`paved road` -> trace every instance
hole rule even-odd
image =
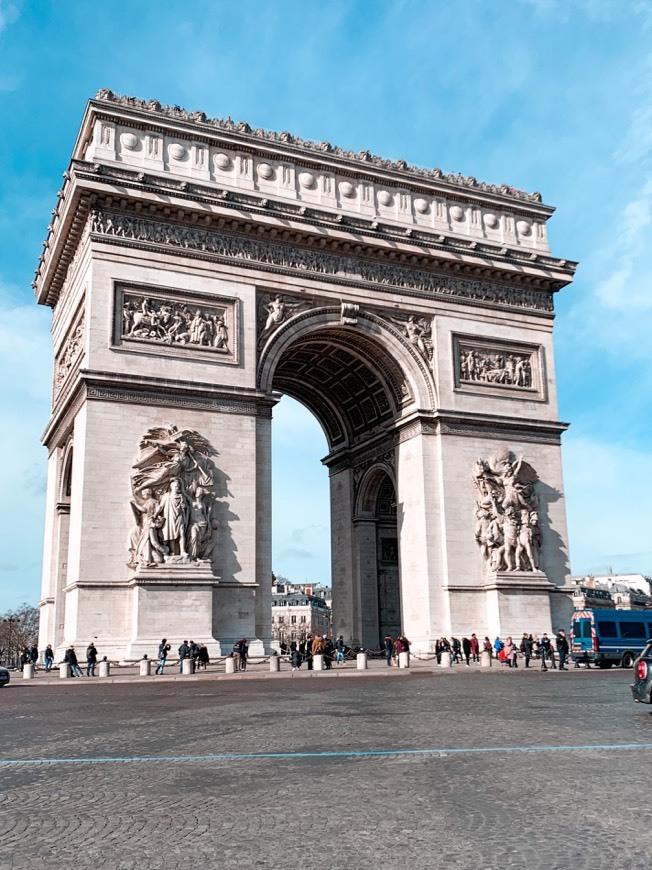
[[[456,668],[447,673],[424,667],[406,672],[288,678],[104,683],[85,681],[34,686],[17,682],[0,693],[0,868],[133,868],[138,870],[224,868],[395,870],[514,868],[557,870],[635,870],[648,866],[652,848],[652,822],[649,809],[649,773],[652,760],[652,718],[649,708],[631,703],[628,687],[632,674],[623,671],[517,672]]]

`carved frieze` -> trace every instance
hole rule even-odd
[[[539,291],[476,280],[445,277],[426,270],[382,263],[354,256],[344,256],[257,239],[227,234],[200,228],[168,223],[101,210],[93,210],[90,217],[92,234],[146,245],[168,246],[196,252],[230,262],[236,260],[283,273],[331,277],[337,283],[356,283],[373,284],[376,289],[390,288],[403,290],[407,293],[466,301],[482,305],[500,305],[544,311],[553,311],[552,294],[548,291]]]
[[[478,458],[472,477],[472,481],[477,490],[475,515],[476,519],[475,538],[480,550],[485,570],[489,572],[515,571],[534,572],[539,570],[539,554],[541,546],[541,531],[539,525],[539,506],[535,486],[539,478],[536,472],[522,457],[516,457],[506,445],[494,452],[487,460]]]
[[[394,324],[428,364],[432,362],[434,351],[432,332],[432,318],[413,314],[399,316],[393,315],[385,315],[385,318]]]
[[[458,335],[454,335],[452,348],[454,368],[455,388],[459,390],[487,393],[495,395],[517,394],[522,397],[541,400],[545,400],[543,369],[543,348],[539,345]]]
[[[157,347],[164,352],[171,352],[175,355],[192,355],[194,359],[198,354],[217,361],[230,363],[237,362],[238,331],[237,326],[237,299],[212,296],[209,302],[206,297],[177,290],[118,283],[115,288],[114,344],[130,350],[144,350],[148,352]]]
[[[211,564],[216,544],[216,535],[219,524],[215,515],[215,487],[217,470],[212,459],[216,452],[205,438],[194,431],[188,430],[179,431],[175,425],[149,429],[140,442],[140,452],[131,477],[132,500],[129,504],[136,522],[130,534],[128,567],[137,569],[150,567],[197,563]]]
[[[53,379],[53,398],[55,402],[62,391],[69,374],[74,370],[78,368],[79,362],[84,350],[85,316],[85,311],[82,307],[75,318],[55,357]]]

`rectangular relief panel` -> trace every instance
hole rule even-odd
[[[528,344],[515,341],[454,334],[452,340],[454,387],[458,392],[526,399],[547,402],[544,348],[538,344]]]
[[[114,294],[113,346],[128,351],[207,360],[223,364],[239,364],[239,300],[235,298],[201,294],[177,289],[120,282],[115,282]]]

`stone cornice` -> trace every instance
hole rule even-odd
[[[74,417],[85,401],[103,401],[156,406],[267,417],[271,418],[272,410],[278,399],[274,399],[252,390],[242,389],[239,394],[232,388],[226,390],[209,383],[189,382],[96,371],[81,370],[78,374],[74,385],[53,409],[51,419],[41,439],[46,446],[58,447],[62,438],[73,425]]]
[[[211,186],[188,182],[154,173],[143,173],[124,167],[73,161],[65,179],[39,262],[33,286],[41,304],[55,304],[78,245],[91,207],[117,208],[139,216],[146,214],[185,223],[191,227],[229,228],[237,232],[255,234],[257,238],[274,238],[318,246],[320,250],[357,253],[412,268],[421,266],[484,278],[496,282],[524,283],[543,291],[555,292],[572,280],[576,263],[553,257],[544,251],[535,251],[441,233],[422,228],[406,228],[363,216],[344,215],[336,210],[304,206],[244,191],[220,191]]]
[[[477,192],[513,202],[525,202],[535,204],[543,211],[551,213],[552,209],[543,205],[539,192],[530,193],[505,185],[495,185],[480,181],[471,176],[451,173],[445,174],[438,168],[428,169],[407,164],[404,160],[390,160],[372,154],[368,151],[353,152],[342,149],[327,142],[316,142],[302,139],[285,131],[279,132],[252,128],[245,122],[235,123],[231,119],[209,118],[201,111],[189,112],[178,106],[163,105],[155,100],[146,101],[135,97],[118,95],[107,89],[101,89],[89,106],[107,114],[116,109],[120,117],[127,115],[153,123],[173,123],[176,128],[182,125],[191,131],[194,137],[214,135],[217,130],[242,147],[253,147],[258,151],[275,146],[287,151],[314,157],[322,161],[336,162],[358,172],[388,171],[412,184],[420,182],[434,185],[448,193]]]

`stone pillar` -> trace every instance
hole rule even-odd
[[[151,672],[151,663],[149,659],[144,659],[140,661],[140,676],[150,676]]]
[[[398,668],[410,668],[410,653],[406,651],[400,651],[398,658]]]
[[[59,669],[59,675],[61,679],[66,679],[70,678],[70,665],[66,662],[61,662]]]
[[[235,674],[235,659],[230,656],[225,659],[225,674]]]
[[[110,675],[110,661],[101,661],[99,664],[99,678],[108,678]]]
[[[363,652],[357,654],[356,659],[356,665],[358,670],[363,670],[367,669],[368,664],[367,659],[367,654]]]
[[[26,663],[23,667],[23,680],[30,680],[34,678],[34,665],[31,663]]]
[[[374,648],[378,642],[379,633],[378,614],[379,610],[378,603],[377,532],[377,524],[375,520],[363,519],[356,519],[353,526],[353,537],[355,549],[355,575],[359,588],[359,597],[360,629],[356,635],[362,646]]]
[[[441,655],[440,668],[451,668],[451,653],[446,651],[442,651]]]
[[[324,668],[324,656],[320,654],[315,654],[313,657],[313,671],[322,671]]]
[[[481,653],[481,668],[488,668],[492,667],[492,655],[489,651],[483,650]]]
[[[194,664],[193,659],[189,658],[182,659],[182,667],[181,671],[182,675],[192,675],[194,672]]]
[[[359,607],[359,584],[354,581],[354,557],[351,537],[353,532],[352,521],[352,508],[353,490],[352,473],[350,469],[344,469],[330,476],[331,556],[331,564],[333,595],[332,630],[334,638],[342,635],[348,640],[360,640]]]
[[[269,667],[271,673],[278,672],[280,671],[280,656],[272,655],[269,661],[270,669]]]

